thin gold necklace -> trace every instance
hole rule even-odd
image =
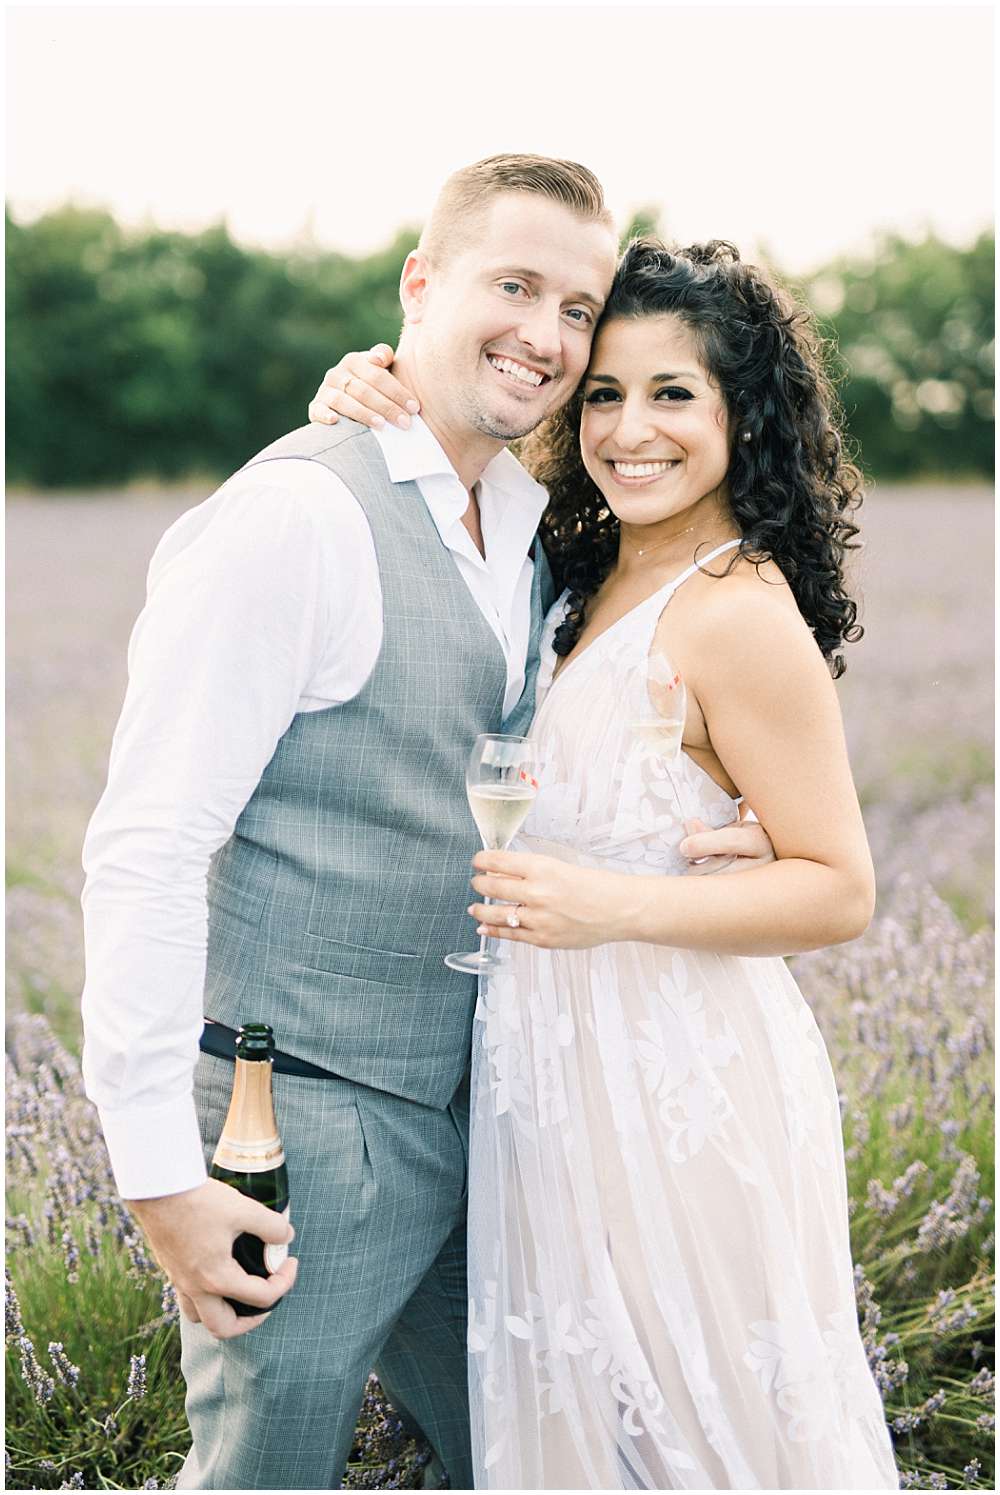
[[[679,539],[685,535],[694,531],[699,526],[693,525],[658,542],[642,547],[637,546],[626,533],[622,536],[640,558],[646,554],[666,544]]]

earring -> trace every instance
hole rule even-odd
[[[740,440],[744,443],[749,443],[752,439],[752,432],[748,429],[744,429],[740,435]]]

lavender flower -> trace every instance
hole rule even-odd
[[[888,1218],[895,1210],[899,1202],[899,1194],[894,1190],[886,1189],[878,1178],[873,1178],[868,1182],[866,1202],[869,1208],[883,1218]]]
[[[62,1231],[61,1242],[66,1269],[67,1280],[71,1283],[76,1283],[78,1279],[79,1251],[75,1241],[68,1228]]]
[[[53,1378],[43,1372],[38,1362],[33,1342],[27,1334],[22,1333],[17,1340],[20,1356],[20,1366],[22,1379],[32,1392],[37,1402],[42,1406],[50,1401],[54,1395],[55,1385]]]
[[[176,1290],[169,1281],[164,1284],[161,1297],[161,1302],[163,1317],[165,1321],[169,1322],[177,1320],[179,1316],[179,1305]]]
[[[924,1251],[942,1249],[966,1234],[980,1214],[976,1190],[981,1177],[974,1159],[969,1154],[961,1154],[949,1194],[943,1202],[933,1200],[917,1231],[917,1250]]]
[[[114,1217],[114,1229],[116,1240],[119,1245],[126,1245],[128,1239],[136,1239],[135,1228],[131,1217],[124,1205],[115,1196],[110,1199],[111,1210]]]
[[[60,1243],[62,1218],[59,1208],[58,1200],[47,1197],[43,1207],[43,1214],[46,1226],[46,1238],[49,1245],[53,1247]]]
[[[927,1163],[921,1159],[917,1159],[909,1164],[904,1173],[893,1180],[893,1191],[902,1197],[910,1197],[918,1180],[926,1176],[929,1171]]]
[[[372,1375],[368,1379],[350,1462],[343,1482],[344,1488],[361,1489],[401,1488],[414,1482],[419,1471],[429,1462],[430,1452],[426,1447],[413,1444],[407,1437],[401,1421],[388,1402],[376,1377]]]
[[[9,1271],[5,1270],[5,1339],[19,1339],[25,1332],[18,1300]]]
[[[31,1224],[26,1215],[22,1213],[14,1217],[7,1217],[6,1226],[8,1233],[20,1236],[20,1241],[15,1244],[29,1248],[34,1245],[35,1237]],[[15,1242],[11,1242],[12,1247]]]
[[[138,1234],[130,1232],[123,1237],[123,1243],[128,1253],[134,1275],[140,1277],[152,1270],[152,1263],[145,1249],[143,1240]]]
[[[146,1394],[147,1387],[146,1380],[146,1358],[144,1354],[130,1356],[130,1369],[127,1387],[127,1396],[136,1399],[142,1399]]]
[[[48,1346],[48,1352],[59,1379],[64,1385],[75,1387],[79,1379],[80,1373],[80,1368],[72,1363],[65,1354],[63,1344],[59,1342],[50,1342]]]

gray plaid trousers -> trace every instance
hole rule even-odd
[[[368,1373],[374,1366],[397,1410],[423,1430],[456,1489],[472,1488],[467,1392],[465,1235],[468,1119],[467,1081],[444,1111],[340,1079],[314,1080],[275,1074],[274,1103],[289,1162],[291,1209],[299,1271],[296,1285],[264,1324],[233,1340],[217,1341],[200,1325],[182,1320],[182,1360],[193,1445],[178,1482],[178,1489],[329,1489],[341,1484]],[[195,1074],[195,1095],[207,1159],[212,1156],[228,1107],[234,1069],[226,1061],[202,1054]]]

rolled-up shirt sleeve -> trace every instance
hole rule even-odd
[[[289,489],[275,463],[240,473],[210,500],[182,517],[163,538],[150,566],[146,604],[129,641],[129,683],[111,754],[107,787],[91,821],[84,845],[86,980],[83,997],[85,1086],[99,1111],[119,1191],[126,1198],[158,1196],[195,1187],[207,1177],[193,1100],[193,1073],[202,1023],[207,937],[206,881],[211,857],[225,843],[302,700],[323,695],[332,637],[351,650],[351,572],[357,573],[356,543],[371,545],[366,519],[345,489],[341,517],[349,532],[330,537],[331,473],[304,462],[313,471]]]

